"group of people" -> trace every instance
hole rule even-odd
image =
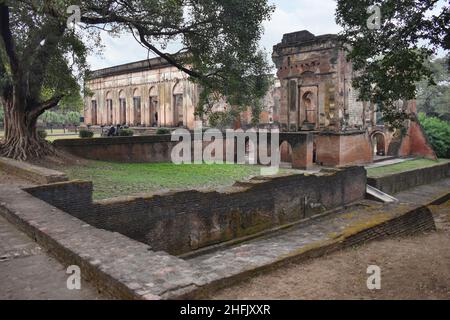
[[[112,126],[108,129],[107,134],[108,137],[117,136],[119,136],[119,133],[121,129],[126,129],[127,127],[119,124],[115,126]]]

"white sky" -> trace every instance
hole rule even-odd
[[[274,45],[281,41],[283,34],[306,29],[316,35],[339,32],[341,28],[336,25],[335,18],[336,0],[269,0],[269,2],[276,5],[276,10],[272,16],[271,20],[264,23],[265,32],[261,40],[261,45],[270,54]],[[147,50],[140,46],[131,35],[124,35],[119,38],[112,38],[103,32],[102,39],[105,47],[101,56],[95,55],[88,56],[88,60],[93,70],[145,59],[147,58]],[[439,7],[446,4],[446,0],[441,0]]]

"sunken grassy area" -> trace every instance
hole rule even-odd
[[[414,170],[423,168],[430,167],[446,163],[450,163],[450,160],[446,159],[440,159],[437,161],[426,159],[416,159],[414,160],[406,161],[396,164],[379,167],[371,168],[367,169],[368,177],[380,177],[393,174]]]
[[[235,181],[248,179],[260,174],[260,167],[256,166],[242,165],[178,165],[166,163],[160,164],[152,164],[146,163],[140,164],[118,163],[94,161],[90,161],[86,164],[74,166],[66,166],[59,169],[67,173],[70,179],[76,179],[92,181],[94,185],[94,199],[97,200],[121,196],[137,195],[165,190],[182,190],[193,189],[214,188],[233,185]]]

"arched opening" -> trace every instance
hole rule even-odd
[[[160,114],[158,102],[157,88],[156,87],[152,87],[149,91],[149,121],[150,125],[154,127],[158,127],[160,123]]]
[[[385,156],[386,154],[386,148],[385,137],[383,133],[379,132],[372,134],[372,139],[373,151],[375,156]]]
[[[245,142],[245,158],[246,164],[253,164],[251,165],[257,164],[257,159],[258,155],[257,154],[257,145],[248,137],[246,137]]]
[[[91,102],[91,119],[92,125],[97,125],[98,123],[98,117],[97,102],[94,98]]]
[[[300,118],[305,120],[304,121],[303,126],[304,126],[308,127],[304,129],[315,129],[317,120],[317,106],[316,95],[312,93],[314,92],[308,91],[303,94],[301,99],[302,99],[301,103],[303,115],[302,114]]]
[[[126,105],[126,96],[124,90],[121,90],[119,93],[119,121],[121,125],[122,125],[126,124],[127,120],[126,111],[127,106]]]
[[[133,93],[133,103],[134,115],[134,119],[133,124],[137,126],[140,126],[141,124],[141,97],[138,89],[135,89]]]
[[[174,86],[173,91],[173,106],[174,126],[183,126],[184,124],[183,100],[183,93],[184,89],[183,84],[182,82],[179,82]]]
[[[106,107],[107,123],[108,125],[112,125],[114,120],[113,119],[113,103],[112,96],[111,92],[107,92],[106,97]]]
[[[317,146],[315,141],[313,144],[313,163],[317,163]]]
[[[280,146],[280,153],[281,167],[286,166],[290,167],[292,164],[292,159],[293,149],[289,142],[287,141],[283,141]]]

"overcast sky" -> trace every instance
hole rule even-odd
[[[272,53],[272,46],[281,41],[283,34],[306,29],[317,35],[322,34],[339,32],[340,28],[336,25],[334,16],[336,7],[336,0],[268,0],[277,6],[271,20],[264,23],[265,33],[261,40],[261,46],[267,49],[268,53]],[[105,47],[101,56],[95,55],[91,55],[88,59],[92,70],[103,68],[126,63],[146,59],[147,57],[147,50],[141,47],[134,39],[131,35],[124,35],[119,38],[112,38],[103,32],[102,37]],[[446,0],[442,0],[441,3],[445,4]]]

